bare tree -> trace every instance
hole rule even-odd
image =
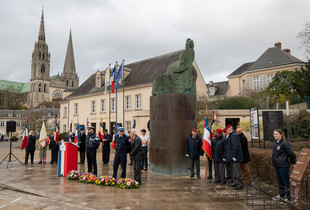
[[[306,22],[304,30],[298,33],[297,38],[301,40],[302,47],[305,48],[305,55],[308,60],[310,59],[310,22],[308,22],[310,21]]]

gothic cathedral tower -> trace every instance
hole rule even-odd
[[[32,109],[36,107],[43,102],[49,99],[50,77],[50,54],[48,50],[48,46],[45,41],[44,17],[43,9],[42,12],[38,41],[35,44],[34,49],[32,53],[31,76],[30,83],[29,104]]]

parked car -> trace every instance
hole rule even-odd
[[[9,139],[7,135],[2,135],[4,136],[3,139],[4,141],[8,141]]]

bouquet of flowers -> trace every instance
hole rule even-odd
[[[117,182],[118,181],[114,178],[110,176],[102,176],[98,178],[95,182],[95,184],[99,185],[110,186],[115,186]]]
[[[83,183],[94,183],[96,181],[96,177],[92,174],[88,173],[85,173],[83,174],[79,177],[79,181]]]
[[[79,180],[79,177],[83,174],[81,172],[76,170],[74,170],[70,171],[67,175],[67,179],[74,180]]]
[[[117,182],[117,186],[122,189],[132,189],[139,188],[139,186],[138,182],[129,178],[125,178],[123,179],[119,179]]]

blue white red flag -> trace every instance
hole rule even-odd
[[[114,93],[115,93],[115,87],[114,87],[116,76],[116,74],[117,62],[114,67],[112,72],[110,81],[111,87],[111,92]]]
[[[136,127],[136,121],[137,120],[133,119],[133,124],[132,129],[135,129]]]
[[[123,62],[122,62],[120,67],[118,71],[115,80],[116,78],[115,85],[115,91],[119,90],[118,89],[118,88],[120,81],[123,77]]]
[[[23,138],[22,142],[21,149],[22,150],[27,147],[29,142],[28,139],[28,121],[26,117],[25,119],[25,125],[23,133]]]
[[[204,131],[203,142],[202,148],[207,155],[208,155],[211,160],[212,158],[212,153],[211,144],[210,135],[209,120],[207,116],[205,119]]]

